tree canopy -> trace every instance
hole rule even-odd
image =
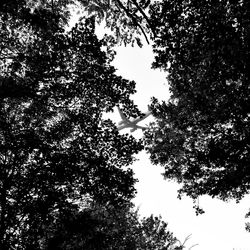
[[[151,24],[151,21],[148,15],[149,5],[150,7],[151,1],[149,0],[142,0],[138,1],[134,0],[101,0],[103,1],[95,0],[81,0],[82,7],[83,11],[89,15],[94,17],[97,23],[103,22],[105,26],[109,31],[110,35],[106,35],[105,40],[115,44],[123,45],[127,45],[129,44],[133,46],[136,44],[141,47],[144,40],[149,44],[151,39],[155,36],[154,28]]]
[[[182,0],[155,1],[117,0],[90,1],[58,0],[3,0],[0,5],[0,249],[95,249],[182,249],[166,228],[166,223],[152,216],[141,220],[128,204],[135,194],[133,171],[130,167],[135,155],[143,148],[143,142],[128,134],[120,135],[112,121],[103,118],[103,113],[112,111],[116,106],[121,107],[127,117],[142,115],[130,97],[135,91],[135,83],[116,75],[116,69],[110,65],[113,58],[112,44],[141,44],[141,37],[152,41],[155,54],[154,67],[167,71],[171,94],[170,100],[161,103],[153,98],[151,109],[157,121],[145,132],[144,143],[153,163],[162,165],[165,169],[164,176],[182,183],[179,195],[186,194],[195,199],[205,194],[226,200],[232,198],[239,200],[249,192],[250,184],[249,158],[250,124],[250,6],[247,0],[194,1]],[[95,34],[95,24],[103,22],[113,33],[99,40]],[[71,28],[70,19],[74,6],[79,6],[82,11],[81,18]]]
[[[54,1],[40,0],[35,1],[23,0],[13,0],[0,2],[0,172],[0,249],[50,250],[61,249],[155,249],[177,250],[184,248],[167,228],[167,224],[158,217],[139,218],[130,201],[135,195],[135,179],[130,165],[134,160],[134,155],[144,148],[141,141],[127,134],[121,135],[112,121],[103,118],[103,113],[112,111],[118,105],[127,116],[137,117],[141,113],[130,98],[131,94],[135,93],[135,83],[116,75],[116,69],[110,65],[113,55],[110,45],[118,43],[120,38],[124,44],[136,41],[140,46],[140,41],[134,34],[140,29],[146,38],[141,20],[137,22],[138,13],[145,18],[143,11],[148,5],[144,0],[138,3],[134,0],[132,6],[125,6],[123,1],[116,1],[114,8],[106,13],[107,26],[113,29],[117,20],[125,25],[121,33],[116,30],[112,37],[105,37],[100,41],[95,34],[95,24],[104,18],[100,9],[94,2],[63,0]],[[72,7],[81,4],[85,11],[99,15],[99,20],[93,15],[83,15],[73,27],[69,27]],[[122,18],[122,13],[126,13],[127,19]]]
[[[118,209],[110,205],[104,207],[92,202],[87,205],[84,209],[80,211],[76,209],[68,209],[54,217],[55,221],[48,226],[46,230],[46,237],[41,238],[41,245],[46,249],[84,249],[88,250],[109,249],[115,249],[126,250],[134,249],[143,250],[147,249],[168,250],[179,250],[184,249],[184,245],[179,242],[167,228],[167,224],[159,217],[150,216],[150,217],[139,219],[138,212],[133,209],[133,205],[129,203]]]
[[[102,114],[111,110],[117,105],[121,105],[129,115],[135,116],[140,113],[129,97],[135,92],[135,82],[126,80],[119,76],[115,75],[115,70],[110,64],[110,57],[105,50],[104,42],[98,40],[95,34],[95,24],[93,18],[83,19],[67,32],[65,28],[68,12],[63,3],[59,1],[57,6],[48,5],[49,1],[44,1],[45,5],[41,8],[30,6],[27,1],[13,1],[1,2],[0,23],[0,48],[0,65],[1,69],[0,82],[0,135],[1,139],[0,154],[0,249],[38,249],[37,245],[44,232],[44,228],[52,222],[55,213],[65,208],[78,204],[79,209],[84,203],[86,198],[96,201],[103,205],[108,204],[118,207],[132,198],[135,193],[133,172],[129,166],[134,160],[133,155],[142,149],[141,141],[136,141],[132,136],[119,134],[114,124],[109,120],[102,119]]]
[[[179,191],[180,195],[185,194],[195,199],[201,195],[206,194],[226,200],[231,198],[240,199],[249,192],[250,184],[249,159],[250,151],[249,143],[250,135],[250,86],[250,21],[250,6],[248,1],[240,0],[232,1],[228,0],[216,1],[170,1],[155,2],[150,8],[150,19],[155,29],[157,36],[154,41],[154,51],[156,55],[153,67],[165,70],[168,74],[171,96],[169,101],[160,103],[156,98],[152,103],[152,109],[157,121],[146,134],[145,141],[153,163],[162,165],[165,169],[164,178],[176,180],[183,185]]]

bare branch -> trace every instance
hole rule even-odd
[[[198,246],[200,244],[195,244],[191,246],[191,248],[190,246],[188,250],[192,249],[194,247]]]

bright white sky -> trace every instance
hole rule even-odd
[[[250,250],[250,233],[245,232],[245,215],[250,207],[249,196],[244,199],[238,204],[234,202],[227,203],[207,197],[200,198],[200,206],[205,209],[205,214],[196,216],[193,207],[193,201],[185,196],[182,200],[177,199],[177,192],[178,184],[164,180],[161,174],[162,170],[160,166],[153,166],[150,162],[149,157],[145,152],[141,152],[138,156],[138,160],[132,167],[139,181],[136,186],[138,193],[134,201],[136,205],[140,207],[140,212],[142,216],[147,216],[151,214],[160,215],[169,224],[169,228],[179,240],[183,241],[188,235],[192,234],[191,238],[186,242],[187,249],[195,244],[200,244],[191,249],[198,250]],[[117,73],[127,79],[136,81],[137,85],[137,93],[132,97],[140,109],[145,112],[150,101],[150,97],[154,96],[162,100],[169,98],[168,86],[165,78],[166,73],[151,69],[151,64],[153,60],[153,54],[150,46],[145,45],[142,49],[135,47],[118,47],[116,57],[113,64],[117,69]],[[111,116],[116,122],[120,119],[116,111]],[[142,136],[142,132],[138,131],[132,134],[137,138]],[[148,124],[153,117],[149,117],[141,124]],[[129,129],[120,131],[124,133],[129,133]]]

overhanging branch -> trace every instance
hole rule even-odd
[[[131,0],[138,10],[142,15],[146,21],[149,26],[151,31],[152,31],[153,35],[156,36],[156,35],[150,21],[148,17],[140,6],[137,2],[136,0]]]
[[[140,24],[138,23],[136,19],[129,11],[122,3],[120,0],[116,0],[116,1],[119,5],[119,7],[121,7],[129,18],[131,18],[131,19],[133,22],[135,26],[139,27],[139,28],[144,36],[148,44],[149,44],[149,41],[147,36],[144,30]]]

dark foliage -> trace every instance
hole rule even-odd
[[[50,250],[61,249],[76,249],[97,250],[102,249],[109,250],[113,249],[124,250],[145,250],[149,249],[156,250],[181,250],[183,247],[172,234],[167,229],[167,224],[159,218],[151,216],[147,218],[139,219],[137,212],[133,210],[131,204],[124,204],[123,208],[118,209],[111,206],[103,207],[94,203],[79,212],[78,210],[70,209],[64,210],[58,215],[58,219],[47,228],[46,236],[41,239],[40,243],[43,248]]]
[[[173,179],[183,184],[179,194],[187,194],[195,199],[199,196],[205,194],[223,199],[234,198],[238,200],[249,192],[250,184],[250,97],[250,6],[248,1],[232,1],[228,0],[216,1],[164,1],[155,3],[151,8],[150,15],[157,34],[154,45],[156,56],[153,67],[167,70],[171,94],[170,102],[160,103],[155,99],[152,104],[153,112],[157,119],[156,123],[146,135],[146,143],[153,163],[163,165],[165,169],[164,176],[169,179]]]
[[[140,48],[142,45],[142,37],[148,44],[151,37],[154,37],[155,33],[150,19],[147,14],[151,1],[149,0],[144,0],[140,1],[132,0],[81,0],[81,4],[83,5],[83,9],[88,12],[89,15],[95,17],[96,22],[100,23],[104,21],[106,27],[111,31],[111,35],[106,36],[106,41],[116,44],[125,44],[123,45],[131,44],[132,46],[136,43]]]
[[[54,219],[54,214],[58,211],[72,206],[77,202],[79,208],[86,197],[102,204],[108,204],[119,207],[135,195],[133,172],[128,166],[133,162],[133,155],[142,149],[141,143],[129,135],[119,135],[114,124],[109,120],[103,120],[102,113],[110,111],[120,103],[132,116],[140,113],[129,99],[131,93],[135,93],[135,84],[115,75],[115,69],[109,65],[110,59],[102,48],[103,42],[98,40],[94,33],[95,27],[93,19],[87,19],[80,22],[67,33],[64,29],[67,17],[67,11],[63,1],[56,6],[41,5],[38,9],[28,5],[26,1],[1,2],[0,17],[0,124],[0,249],[37,249],[40,240],[44,235],[45,229]]]

